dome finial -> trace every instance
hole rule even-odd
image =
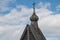
[[[38,21],[39,18],[38,17],[35,13],[35,3],[33,3],[33,14],[30,18],[31,21]]]

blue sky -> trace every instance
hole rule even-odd
[[[60,12],[56,10],[56,5],[57,7],[60,3],[60,0],[12,0],[15,2],[10,2],[4,3],[7,5],[1,5],[3,6],[7,6],[10,10],[5,11],[1,12],[0,11],[0,15],[2,12],[4,14],[10,12],[11,9],[16,8],[16,5],[25,5],[30,8],[32,8],[32,3],[35,2],[36,2],[36,4],[37,6],[39,2],[42,2],[47,3],[47,2],[51,3],[51,8],[48,9],[54,11]],[[6,9],[7,9],[7,8],[6,7]],[[1,10],[2,10],[2,9],[1,8]]]
[[[21,36],[26,25],[31,23],[30,19],[29,19],[33,12],[32,7],[32,3],[35,2],[36,4],[36,14],[38,15],[39,19],[38,23],[39,25],[40,30],[41,29],[47,40],[60,40],[60,30],[59,32],[60,28],[60,0],[0,0],[0,40],[19,40]]]

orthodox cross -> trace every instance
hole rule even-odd
[[[33,3],[33,14],[35,14],[35,3]]]

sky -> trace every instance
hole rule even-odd
[[[0,40],[19,40],[20,39],[23,32],[26,26],[26,25],[31,23],[30,18],[33,13],[33,8],[31,7],[33,7],[32,3],[35,2],[36,3],[35,7],[36,6],[35,8],[37,16],[38,14],[39,19],[38,23],[39,27],[47,40],[60,40],[60,0],[0,0]]]

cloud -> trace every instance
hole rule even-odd
[[[50,15],[45,17],[40,20],[40,26],[43,27],[43,31],[45,28],[45,32],[48,34],[46,35],[55,36],[59,36],[60,34],[60,30],[59,32],[60,28],[60,15],[58,14],[54,15]],[[49,31],[46,31],[47,30]]]
[[[60,5],[59,5],[55,8],[57,8],[58,11],[60,9]]]
[[[8,40],[19,40],[20,39],[20,35],[21,35],[25,27],[25,25],[12,25],[14,26],[10,25],[3,25],[1,26],[0,24],[0,40],[5,40],[3,39]],[[21,27],[20,28],[20,26],[21,26]]]
[[[60,13],[60,3],[56,8],[59,13]]]
[[[10,13],[4,16],[0,16],[0,20],[1,18],[0,23],[1,25],[6,24],[4,25],[8,24],[12,24],[11,25],[15,24],[16,25],[24,23],[22,22],[26,23],[27,18],[28,20],[27,15],[29,18],[29,16],[32,12],[31,13],[32,9],[21,7],[21,11],[17,11],[17,9],[13,8],[15,9],[12,9]],[[27,11],[28,11],[28,12],[27,13]],[[24,18],[25,18],[25,19],[24,20]]]
[[[8,5],[15,4],[15,1],[17,0],[0,0],[0,11],[1,13],[7,11],[9,11],[12,7]]]
[[[3,15],[5,16],[0,16],[0,40],[19,40],[22,34],[24,29],[26,26],[26,24],[30,24],[30,20],[29,19],[33,12],[32,8],[28,8],[27,6],[19,5],[17,5],[16,8],[12,9],[9,14]],[[60,14],[51,15],[55,12],[49,10],[49,9],[41,7],[39,8],[40,9],[36,8],[36,13],[39,17],[39,21],[38,22],[40,30],[41,29],[45,36],[55,37],[55,38],[50,38],[46,37],[47,39],[48,40],[54,40],[52,39],[58,40],[60,38],[56,38],[58,36],[60,36],[60,30],[59,32],[60,28],[60,24],[59,26],[60,22]],[[46,3],[46,5],[47,5],[47,4]],[[49,5],[50,5],[50,4],[49,3]]]
[[[29,8],[22,7],[20,6],[21,7],[21,11],[19,11],[18,10],[14,8],[14,9],[11,10],[11,12],[8,14],[3,16],[0,16],[0,40],[19,40],[20,39],[20,36],[22,34],[23,31],[21,30],[24,29],[26,24],[26,25],[28,20],[27,19],[28,19],[27,16],[29,17],[28,15],[29,13],[28,12],[31,12],[31,10]],[[29,11],[27,12],[27,11]],[[22,32],[20,33],[20,32]],[[25,10],[26,9],[26,10]],[[27,20],[27,21],[26,20]],[[7,39],[8,38],[8,39]]]
[[[52,3],[46,2],[47,3],[40,2],[38,5],[43,8],[50,8],[51,4]]]
[[[46,40],[58,40],[60,39],[53,38],[49,38]]]

